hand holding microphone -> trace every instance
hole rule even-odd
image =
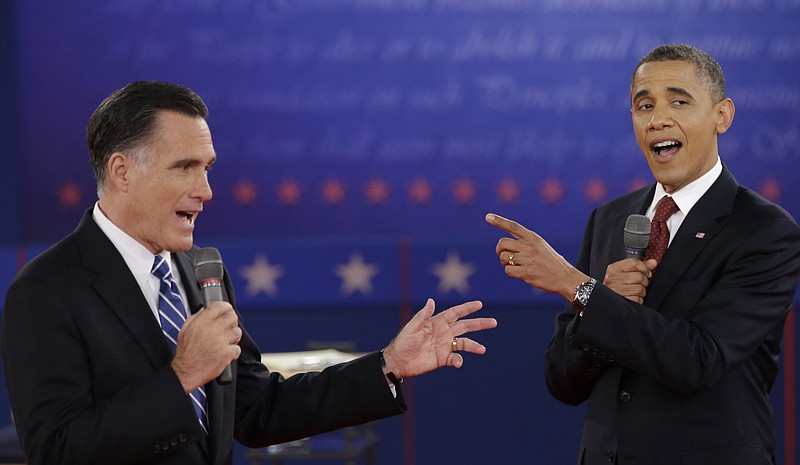
[[[211,247],[198,250],[194,257],[194,267],[197,280],[201,287],[203,292],[206,307],[210,306],[213,302],[225,301],[222,291],[224,269],[220,253],[216,248]],[[232,383],[232,371],[230,363],[217,378],[218,385],[226,385]]]
[[[198,282],[203,290],[205,309],[190,315],[184,323],[179,334],[176,352],[171,364],[187,393],[217,377],[218,384],[224,385],[232,382],[231,360],[235,360],[241,353],[238,343],[242,335],[242,331],[238,324],[238,317],[232,306],[225,301],[222,290],[224,270],[219,252],[215,249],[200,249],[195,256],[194,265]]]
[[[646,215],[632,214],[627,218],[623,233],[626,259],[610,264],[607,268],[603,284],[622,296],[638,303],[643,303],[655,263],[646,264],[642,261],[650,239],[651,221]]]

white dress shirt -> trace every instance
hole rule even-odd
[[[714,183],[722,172],[721,158],[717,157],[716,164],[706,173],[696,180],[683,187],[671,196],[680,210],[667,219],[667,224],[670,234],[669,243],[671,243],[683,221],[693,207]],[[645,214],[652,220],[655,214],[656,207],[659,200],[667,194],[662,184],[657,182],[654,196],[649,207]]]
[[[93,208],[93,219],[119,252],[133,275],[148,303],[154,316],[160,325],[160,320],[157,307],[160,285],[160,280],[151,273],[155,255],[144,246],[111,222],[100,209],[98,201]],[[176,270],[170,252],[162,251],[159,255],[165,257],[180,291],[185,307],[188,313],[187,296],[180,275]]]

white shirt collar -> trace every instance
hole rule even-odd
[[[151,273],[154,260],[154,254],[148,249],[117,226],[103,213],[99,206],[99,202],[96,202],[93,211],[93,219],[119,252],[139,285],[147,295],[149,290],[159,281]],[[157,255],[163,256],[166,260],[168,264],[172,267],[170,252],[163,251]],[[151,277],[153,281],[148,281]]]
[[[688,184],[671,195],[684,217],[686,216],[693,207],[714,183],[722,172],[722,163],[718,156],[715,165],[706,173],[696,180]],[[655,189],[655,193],[651,204],[646,213],[646,215],[652,218],[657,204],[660,199],[667,194],[662,183],[657,183]]]

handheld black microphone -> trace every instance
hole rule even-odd
[[[194,256],[194,268],[197,280],[201,287],[203,292],[206,307],[214,302],[225,300],[222,293],[223,277],[223,265],[220,253],[215,247],[199,249]],[[232,372],[230,363],[217,378],[217,383],[221,385],[226,385],[232,383]]]
[[[647,216],[638,214],[631,214],[626,221],[624,229],[624,241],[626,258],[635,258],[643,261],[645,251],[649,243],[651,230],[651,221]]]

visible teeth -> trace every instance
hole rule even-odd
[[[678,145],[678,143],[674,141],[665,141],[654,145],[654,148],[658,149],[670,146]]]
[[[676,141],[664,141],[653,145],[653,151],[660,155],[661,151],[676,147],[680,147],[680,143]]]
[[[179,215],[181,215],[185,217],[187,224],[192,224],[194,216],[192,213],[186,212],[179,212]]]

